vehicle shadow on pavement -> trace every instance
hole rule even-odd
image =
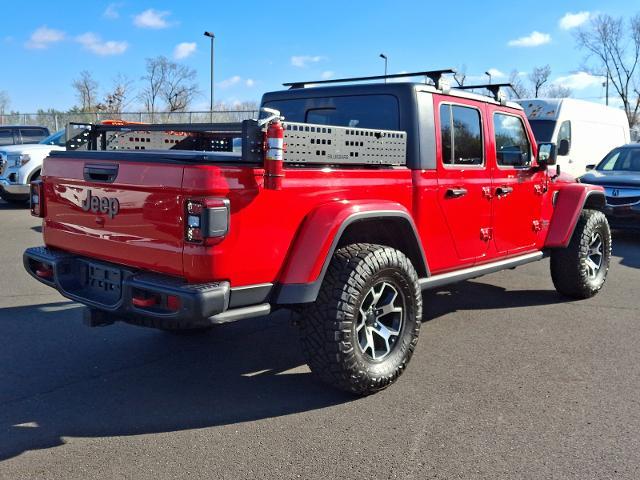
[[[25,211],[25,215],[30,215],[30,211],[29,210],[28,205],[26,202],[22,203],[9,203],[4,201],[0,199],[0,210],[23,210]]]
[[[507,290],[503,287],[472,281],[465,281],[451,285],[424,292],[423,322],[438,318],[447,314],[463,310],[481,310],[514,308],[565,303],[569,301],[554,290]]]
[[[620,257],[620,264],[626,266],[634,268],[640,268],[640,232],[628,231],[613,231],[612,250],[613,257]]]
[[[202,336],[174,336],[163,332],[119,324],[104,328],[92,329],[81,324],[81,308],[70,302],[0,309],[0,462],[29,450],[50,448],[64,444],[63,437],[101,437],[146,434],[216,426],[280,416],[322,408],[355,400],[354,396],[336,391],[317,382],[306,367],[297,343],[297,329],[290,325],[289,316],[282,312],[268,317],[221,326]]]

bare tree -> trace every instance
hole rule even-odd
[[[163,102],[168,112],[185,111],[199,91],[195,82],[196,74],[195,70],[172,61],[163,56],[146,60],[146,75],[141,78],[146,83],[139,96],[145,107],[146,111],[152,114],[158,111],[159,103]]]
[[[565,86],[557,84],[552,84],[544,89],[544,96],[548,98],[564,98],[571,97],[572,93],[573,93],[571,89]]]
[[[90,72],[85,70],[80,73],[80,77],[72,82],[72,86],[76,91],[76,95],[80,104],[80,110],[84,112],[93,111],[97,105],[98,89],[98,82],[95,80]]]
[[[467,75],[467,69],[466,65],[462,65],[461,67],[457,69],[455,74],[453,76],[454,80],[457,84],[457,86],[461,87],[465,85],[465,83]]]
[[[160,93],[166,105],[167,111],[172,112],[185,111],[191,103],[194,97],[199,92],[197,84],[195,83],[196,71],[184,65],[178,64],[173,62],[169,62],[166,72],[165,81]]]
[[[538,98],[542,92],[542,88],[548,81],[551,74],[551,70],[550,65],[547,65],[539,67],[534,67],[533,71],[529,75],[529,79],[532,84],[534,98]]]
[[[141,78],[145,83],[145,85],[140,93],[139,98],[143,103],[145,110],[153,115],[156,111],[158,102],[161,97],[161,93],[164,87],[166,81],[168,66],[170,62],[164,55],[159,57],[146,59],[146,74]]]
[[[510,83],[512,87],[512,94],[517,98],[525,98],[530,96],[530,92],[525,85],[522,79],[522,75],[517,70],[513,70],[510,74],[508,83]]]
[[[4,115],[10,104],[11,103],[10,98],[7,92],[3,90],[4,91],[0,91],[0,115]]]
[[[123,74],[118,74],[113,81],[112,89],[105,94],[104,101],[95,107],[98,109],[110,113],[120,113],[124,111],[131,102],[130,98],[130,93],[132,88],[133,82],[130,78]]]
[[[589,26],[579,30],[576,37],[579,46],[588,52],[587,61],[593,60],[597,67],[590,69],[592,73],[605,73],[621,100],[631,128],[638,124],[638,115],[640,108],[640,81],[638,73],[638,64],[640,60],[640,14],[635,15],[625,22],[623,18],[615,18],[605,14],[601,14],[593,18]]]

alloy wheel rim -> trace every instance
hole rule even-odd
[[[588,248],[588,252],[586,258],[586,262],[587,272],[589,279],[595,279],[599,272],[602,266],[604,257],[603,250],[604,243],[601,235],[597,232],[592,234]]]
[[[397,287],[388,281],[380,281],[371,287],[365,296],[359,309],[356,325],[357,342],[361,352],[372,360],[379,361],[384,359],[392,352],[398,341],[404,320],[404,312],[405,308],[402,297],[399,293]]]

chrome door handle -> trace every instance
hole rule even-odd
[[[513,187],[505,186],[500,186],[502,187],[497,187],[495,192],[497,196],[505,196],[513,192]]]
[[[458,198],[463,196],[467,194],[468,193],[467,189],[463,188],[451,188],[447,189],[446,194],[447,198]]]

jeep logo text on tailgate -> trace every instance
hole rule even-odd
[[[87,190],[87,197],[83,200],[81,204],[83,211],[91,211],[95,213],[101,212],[109,215],[110,218],[114,218],[115,215],[118,214],[120,207],[118,199],[114,198],[92,196],[91,190]]]

